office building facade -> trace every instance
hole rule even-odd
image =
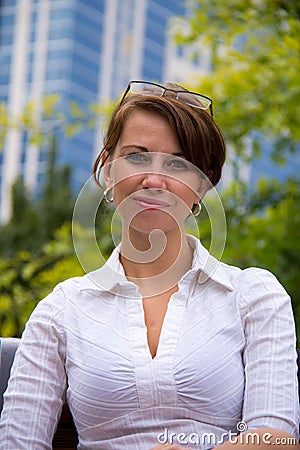
[[[0,100],[6,104],[10,116],[15,117],[19,115],[28,101],[35,101],[39,106],[46,94],[59,94],[58,109],[68,117],[71,102],[76,102],[80,109],[88,113],[90,104],[103,104],[108,100],[116,100],[130,79],[143,79],[161,81],[168,79],[183,80],[195,70],[195,64],[178,51],[170,36],[169,28],[172,18],[186,14],[184,0],[1,0],[0,8]],[[29,142],[29,138],[21,130],[11,129],[7,134],[0,157],[0,219],[2,223],[9,219],[11,209],[10,198],[11,187],[17,177],[22,176],[28,189],[33,193],[38,192],[43,179],[45,150]],[[90,174],[92,162],[101,144],[101,123],[93,128],[85,126],[71,138],[66,138],[62,131],[57,131],[59,162],[71,165],[73,176],[72,180],[75,191],[79,190]],[[57,125],[55,121],[45,124],[45,134]],[[36,121],[42,120],[37,108]]]

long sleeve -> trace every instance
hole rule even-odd
[[[58,286],[51,294],[39,303],[27,324],[15,357],[7,390],[4,397],[4,407],[0,421],[0,450],[41,450],[52,448],[52,440],[60,415],[66,388],[66,378],[64,366],[65,354],[65,340],[63,326],[64,308],[64,294]]]
[[[242,276],[241,303],[246,344],[244,352],[245,376],[246,382],[244,395],[243,414],[243,419],[249,429],[264,427],[271,427],[285,430],[298,438],[299,404],[298,395],[296,353],[295,330],[290,298],[284,289],[277,280],[270,272],[259,269],[247,269]]]

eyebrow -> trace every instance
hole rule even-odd
[[[126,145],[121,147],[121,151],[125,150],[129,148],[134,148],[139,150],[143,152],[149,152],[149,151],[146,147],[138,145],[133,144],[131,145]],[[177,153],[172,153],[173,156],[177,156],[180,157],[185,156],[183,157],[187,158],[185,154],[182,152],[175,152]]]

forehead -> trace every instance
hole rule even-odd
[[[163,117],[159,114],[151,111],[147,111],[139,109],[131,112],[126,119],[120,136],[120,141],[131,140],[151,141],[160,139],[162,144],[167,141],[179,147],[179,144],[177,135],[166,118]]]
[[[130,111],[124,122],[124,127],[141,126],[145,126],[148,124],[159,126],[167,127],[171,128],[171,127],[167,119],[163,117],[160,113],[152,111],[145,110],[141,108],[137,108],[131,111]]]

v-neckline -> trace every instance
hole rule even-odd
[[[172,300],[173,295],[178,291],[178,286],[173,286],[175,287],[171,289],[163,295],[158,296],[151,298],[142,298],[142,304],[144,315],[144,324],[146,328],[147,343],[150,354],[152,359],[156,359],[155,358],[157,354],[161,336],[167,319],[167,314],[169,305]]]
[[[176,402],[176,392],[174,374],[174,356],[180,335],[180,331],[187,300],[186,289],[180,289],[171,296],[162,325],[157,348],[156,354],[152,359],[147,337],[147,328],[145,322],[143,305],[141,296],[134,299],[128,299],[127,304],[128,336],[130,345],[132,350],[133,364],[135,368],[135,372],[137,392],[141,408],[151,407],[163,403]],[[164,393],[164,385],[169,386],[174,395],[171,392],[166,399]]]
[[[154,361],[166,354],[171,355],[175,352],[176,345],[178,340],[179,333],[186,302],[186,296],[182,297],[181,293],[178,291],[172,294],[167,306],[165,315],[163,320],[159,337],[155,356],[153,358],[152,356],[148,342],[147,329],[142,301],[142,297],[134,299],[128,299],[127,305],[129,338],[135,360],[137,357],[140,362],[142,359],[145,364],[146,360]]]

